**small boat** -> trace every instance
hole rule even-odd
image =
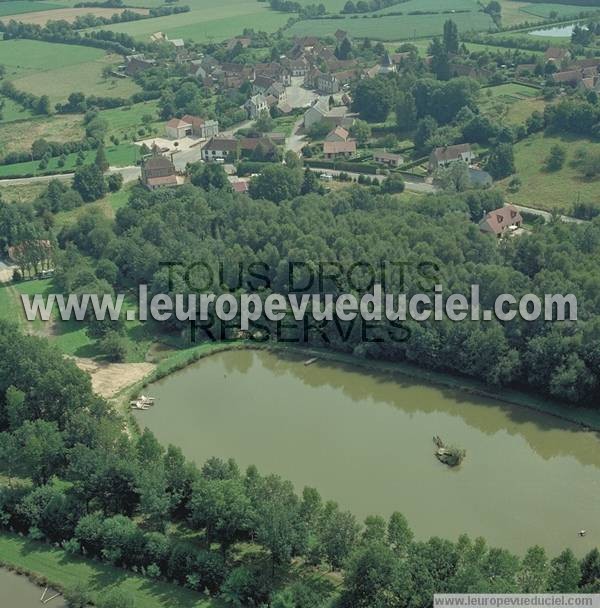
[[[584,537],[587,533],[588,532],[584,529],[583,529],[579,531],[579,535],[580,537]]]
[[[314,363],[318,360],[318,357],[314,357],[305,361],[304,364],[306,366],[308,366]]]

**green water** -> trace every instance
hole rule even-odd
[[[581,555],[600,542],[600,442],[597,436],[547,415],[400,376],[380,375],[334,363],[318,363],[308,366],[288,355],[284,358],[260,351],[231,351],[209,357],[152,385],[147,392],[158,399],[155,407],[136,414],[141,426],[147,425],[163,443],[178,444],[188,457],[201,464],[209,456],[234,457],[242,467],[255,463],[262,473],[276,473],[294,482],[299,491],[306,485],[317,487],[325,499],[333,499],[362,519],[369,514],[388,515],[396,509],[405,514],[419,539],[434,535],[456,539],[461,532],[484,536],[491,544],[522,552],[532,544],[540,544],[553,554],[568,546]],[[431,436],[436,435],[467,450],[467,458],[458,469],[449,469],[436,460]],[[584,539],[577,536],[580,528],[590,531]]]
[[[37,608],[40,606],[45,605],[51,608],[66,608],[66,605],[61,596],[45,604],[40,603],[40,599],[43,593],[44,589],[39,587],[28,580],[28,578],[0,568],[0,605],[4,608]],[[45,597],[47,599],[55,595],[56,591],[49,590]]]

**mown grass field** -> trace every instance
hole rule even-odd
[[[444,23],[451,15],[440,13],[433,15],[391,15],[378,18],[368,17],[336,19],[306,20],[297,22],[283,32],[288,36],[305,36],[309,35],[320,36],[332,35],[338,28],[348,31],[351,36],[359,38],[366,37],[376,40],[408,40],[432,36],[441,35]],[[476,13],[460,13],[452,14],[451,18],[457,25],[459,31],[486,31],[494,26],[490,16],[477,11]]]
[[[102,78],[102,69],[107,65],[116,65],[122,61],[118,55],[107,55],[102,49],[29,40],[9,40],[0,42],[0,60],[7,70],[7,79],[12,80],[17,88],[37,95],[47,94],[53,104],[65,100],[71,92],[80,91],[90,95],[128,97],[140,89],[131,79]]]
[[[39,161],[32,161],[7,165],[0,165],[0,178],[7,178],[17,176],[29,175],[33,176],[53,172],[67,172],[75,170],[77,166],[77,154],[75,153],[66,156],[65,165],[59,168],[57,157],[50,159],[48,166],[44,169],[39,169]],[[119,167],[134,165],[139,157],[139,147],[128,143],[122,143],[117,146],[112,145],[106,146],[106,155],[111,166],[121,166]],[[89,150],[84,153],[85,158],[84,162],[88,163],[92,162],[96,154],[95,150]]]
[[[192,40],[196,42],[219,41],[242,33],[244,27],[270,32],[274,31],[286,24],[291,15],[271,11],[266,3],[260,3],[255,0],[231,0],[226,3],[218,3],[213,0],[191,0],[187,3],[191,8],[191,12],[101,27],[117,32],[126,33],[140,40],[147,40],[152,33],[160,31],[172,38],[180,38]]]
[[[0,124],[0,158],[11,152],[29,152],[34,141],[40,137],[50,141],[61,142],[80,140],[84,138],[85,134],[82,122],[82,117],[78,115],[57,115],[50,118],[38,117],[28,118],[26,122]],[[15,137],[15,132],[19,132],[19,137]]]
[[[574,162],[575,151],[579,148],[589,149],[594,148],[600,150],[600,143],[594,143],[586,139],[569,136],[547,136],[538,133],[514,145],[516,173],[523,183],[517,193],[507,192],[507,198],[515,203],[548,210],[559,209],[569,211],[577,200],[600,202],[600,179],[589,180],[582,177]],[[562,170],[548,173],[544,167],[544,162],[550,152],[551,147],[558,143],[567,149],[567,158]],[[506,188],[512,177],[510,177],[499,183]]]
[[[409,0],[406,2],[375,11],[375,14],[384,14],[392,12],[401,12],[405,15],[415,11],[424,11],[449,14],[452,11],[468,11],[477,12],[482,9],[476,0],[445,0],[443,3],[438,0]]]
[[[54,9],[59,9],[64,7],[65,5],[48,2],[44,2],[32,0],[8,0],[10,1],[0,2],[0,21],[6,16],[25,14],[31,12],[38,11],[42,11]]]
[[[73,587],[77,583],[83,583],[92,593],[92,600],[96,603],[111,587],[118,586],[133,596],[135,605],[144,608],[214,608],[220,605],[215,601],[205,599],[199,594],[175,585],[159,582],[101,563],[70,555],[64,551],[3,532],[0,536],[0,561],[26,570],[39,576],[43,576],[60,587]]]
[[[8,40],[0,42],[0,52],[1,62],[7,69],[6,77],[10,79],[40,72],[74,66],[99,60],[105,56],[105,52],[100,49],[62,44],[49,43],[41,41],[27,40]]]

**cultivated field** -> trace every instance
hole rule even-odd
[[[575,152],[580,148],[600,150],[600,144],[585,139],[568,136],[547,136],[538,133],[514,145],[516,173],[523,183],[517,193],[506,193],[509,199],[516,203],[544,209],[563,209],[568,211],[577,200],[600,202],[600,179],[590,180],[583,178],[577,168],[575,160]],[[567,149],[567,158],[562,169],[554,172],[547,172],[543,165],[550,152],[551,147],[557,143]],[[506,187],[512,178],[511,177],[499,183]]]
[[[15,14],[2,17],[2,20],[7,21],[12,19],[26,23],[45,25],[48,21],[55,20],[63,20],[71,23],[78,17],[91,14],[95,16],[109,18],[116,13],[121,13],[126,9],[106,8],[58,8],[51,10],[43,10],[21,14]],[[127,9],[127,10],[143,14],[148,14],[148,9]]]
[[[306,20],[295,23],[291,28],[284,31],[287,36],[305,36],[309,35],[322,36],[332,35],[338,28],[348,31],[351,36],[358,37],[366,37],[377,40],[407,40],[437,35],[441,35],[444,22],[450,18],[456,23],[459,31],[486,31],[495,27],[489,16],[481,12],[469,13],[422,15],[392,15],[376,18],[370,16],[355,18],[311,20]]]
[[[212,0],[191,0],[185,3],[191,7],[191,12],[150,19],[105,26],[101,28],[128,34],[140,40],[147,40],[152,33],[160,31],[172,38],[183,38],[198,42],[219,41],[241,33],[246,28],[272,32],[285,25],[291,15],[271,11],[266,3],[260,3],[255,0],[234,0],[220,4]]]
[[[0,158],[11,152],[29,151],[33,142],[37,139],[42,138],[50,141],[63,142],[83,139],[85,134],[82,124],[82,117],[77,115],[58,115],[51,118],[33,117],[24,122],[0,124]],[[19,136],[15,137],[16,132]]]

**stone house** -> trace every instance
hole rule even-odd
[[[432,151],[429,160],[429,169],[433,171],[441,167],[444,167],[454,162],[461,161],[470,164],[473,160],[475,156],[471,149],[470,144],[466,143],[437,148]]]

